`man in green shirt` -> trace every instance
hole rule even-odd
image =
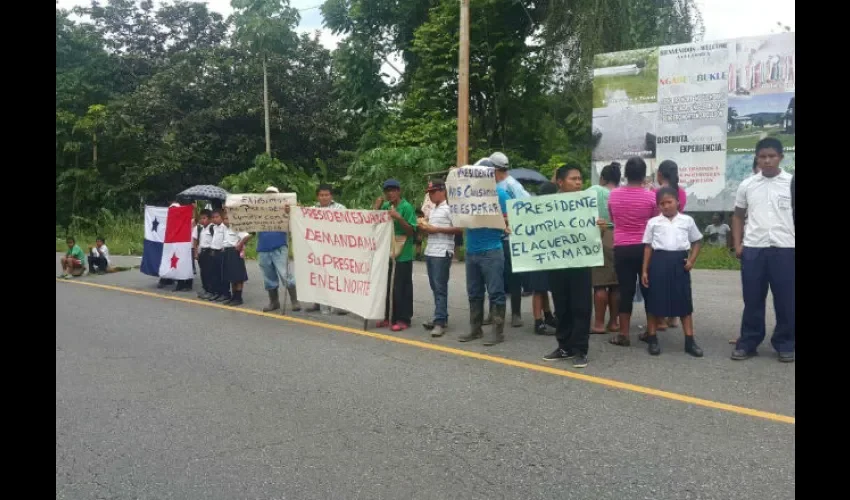
[[[76,243],[74,237],[68,237],[66,241],[69,250],[67,251],[65,256],[60,259],[62,270],[61,278],[69,278],[73,276],[77,277],[82,275],[86,267],[86,255]]]
[[[394,236],[393,249],[403,240],[403,246],[394,260],[395,264],[394,279],[388,279],[385,319],[377,323],[379,328],[391,326],[392,331],[401,331],[410,327],[413,314],[413,292],[412,273],[415,254],[415,234],[417,221],[414,207],[406,200],[402,198],[400,183],[394,179],[389,179],[383,183],[383,196],[376,199],[373,208],[375,210],[389,210],[394,222]],[[391,259],[389,276],[393,276],[393,263]],[[390,297],[392,297],[392,310],[390,310]],[[394,281],[394,287],[389,288]]]

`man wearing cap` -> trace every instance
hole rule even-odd
[[[454,253],[455,243],[455,235],[463,232],[462,228],[453,227],[447,198],[446,187],[444,181],[434,181],[429,183],[427,190],[428,197],[434,206],[429,212],[427,222],[420,223],[419,229],[429,235],[425,251],[426,265],[431,289],[434,296],[435,308],[433,320],[423,325],[426,329],[431,329],[431,337],[441,337],[446,331],[448,315],[448,284],[451,264]]]
[[[286,286],[292,303],[292,310],[296,312],[302,310],[298,302],[295,285],[288,282],[288,269],[289,259],[287,241],[287,233],[275,231],[271,232],[258,232],[257,247],[258,264],[263,274],[264,286],[269,296],[270,303],[263,309],[264,313],[280,309],[279,293],[278,288],[281,280]],[[279,193],[278,187],[270,186],[266,188],[265,193]]]
[[[385,313],[385,319],[377,324],[378,328],[391,326],[392,331],[401,331],[410,327],[413,314],[413,292],[412,273],[415,254],[414,243],[417,223],[415,209],[408,201],[402,198],[400,183],[394,179],[389,179],[383,183],[383,196],[377,198],[373,206],[373,210],[389,210],[394,222],[394,231],[395,241],[403,241],[400,251],[390,263],[390,275],[394,278],[388,281],[388,289]],[[392,297],[392,310],[390,310],[390,297]],[[389,287],[394,282],[393,289]],[[393,262],[396,263],[393,271]]]
[[[502,241],[503,252],[505,256],[504,271],[504,281],[505,293],[510,296],[512,318],[511,326],[515,328],[522,327],[523,323],[521,316],[522,294],[521,276],[513,274],[509,239],[506,234]],[[495,177],[498,187],[502,188],[510,199],[530,198],[530,195],[519,182],[507,173],[509,166],[508,158],[502,152],[494,152],[489,159],[479,161],[481,165],[492,166],[495,170]],[[490,317],[485,324],[491,322]]]

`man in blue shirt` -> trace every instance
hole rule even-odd
[[[286,285],[292,304],[292,310],[297,312],[301,310],[294,283],[288,283],[288,267],[289,261],[287,241],[287,232],[258,232],[257,253],[259,266],[263,274],[264,286],[269,296],[270,302],[262,311],[268,312],[280,309],[279,292],[279,278]],[[278,188],[270,186],[264,192],[269,193],[279,193]]]
[[[505,260],[502,245],[503,230],[486,228],[467,229],[465,237],[466,245],[466,271],[467,289],[470,307],[470,333],[459,338],[460,342],[468,342],[483,337],[482,325],[484,320],[484,306],[485,292],[490,296],[490,310],[493,315],[493,323],[489,334],[484,338],[483,345],[489,346],[501,343],[504,339],[505,306],[504,273]],[[507,194],[502,188],[497,186],[497,192],[502,213],[506,213]]]

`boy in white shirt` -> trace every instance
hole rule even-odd
[[[210,286],[210,279],[209,274],[211,270],[210,255],[212,236],[210,232],[211,222],[211,212],[208,210],[202,210],[199,216],[199,223],[193,234],[195,257],[197,259],[200,270],[200,277],[202,286],[201,290],[198,294],[198,298],[207,299],[214,294]]]
[[[210,244],[210,255],[209,264],[210,268],[209,277],[212,294],[207,300],[218,302],[223,302],[231,299],[229,287],[229,283],[223,279],[223,252],[225,232],[227,228],[223,221],[222,210],[214,210],[212,213],[212,223],[207,227],[211,235]]]
[[[103,274],[107,272],[110,264],[109,250],[105,243],[105,238],[101,236],[96,239],[96,243],[94,247],[89,247],[90,253],[88,260],[90,273]]]

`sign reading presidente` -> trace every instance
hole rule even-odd
[[[513,271],[520,272],[585,267],[594,267],[603,265],[601,235],[597,225],[598,213],[597,197],[595,193],[586,192],[556,194],[508,201],[508,217],[511,230],[510,239],[510,247]]]
[[[387,291],[388,265],[393,229],[392,220],[388,211],[344,210],[303,207],[292,208],[291,229],[295,266],[295,275],[300,300],[308,301],[350,311],[366,319],[383,319]]]
[[[295,206],[297,202],[297,193],[265,193],[263,194],[236,194],[228,195],[225,203],[228,213],[231,230],[243,232],[276,231],[289,232],[290,215],[286,211],[286,205]]]
[[[447,199],[451,213],[452,222],[455,227],[470,228],[487,228],[504,229],[505,226],[496,189],[495,171],[492,167],[476,166],[465,166],[450,170],[445,182],[447,189]]]

